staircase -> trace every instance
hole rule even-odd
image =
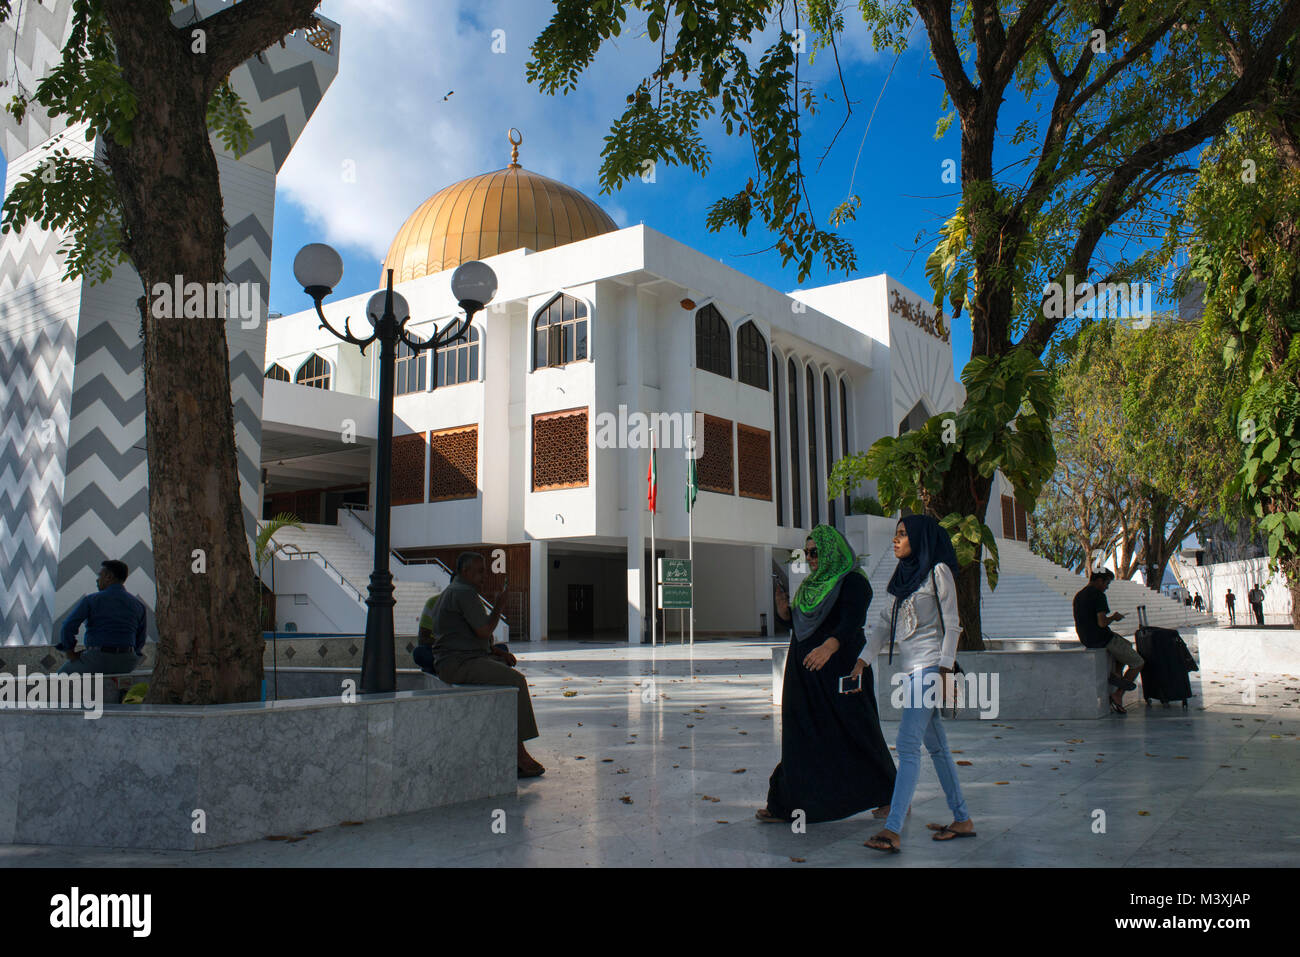
[[[985,639],[1033,639],[1049,641],[1078,641],[1073,618],[1073,596],[1088,583],[1086,579],[1033,553],[1024,543],[999,539],[999,568],[998,587],[991,591],[981,573],[981,626]],[[1137,605],[1146,605],[1149,625],[1186,631],[1217,624],[1215,617],[1197,612],[1132,580],[1115,580],[1106,591],[1110,611],[1123,613],[1125,618],[1111,625],[1114,631],[1131,637],[1138,626]],[[890,551],[885,553],[868,573],[874,595],[873,606],[889,597],[885,589],[897,562]]]
[[[316,552],[323,556],[364,599],[367,595],[374,555],[365,549],[343,528],[339,526],[304,524],[302,528],[286,527],[276,533],[275,541],[283,546],[294,546],[301,552]],[[418,621],[426,601],[446,587],[448,577],[445,572],[435,572],[435,583],[402,580],[402,564],[393,557],[392,568],[394,579],[394,628],[397,635],[415,635],[418,631]]]

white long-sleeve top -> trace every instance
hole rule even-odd
[[[953,667],[960,629],[955,582],[950,568],[942,563],[934,568],[933,579],[929,575],[919,589],[900,603],[894,636],[895,662],[901,654],[901,670],[910,672],[930,666]],[[886,593],[878,614],[870,623],[870,635],[859,657],[870,666],[878,655],[888,650],[894,597]],[[944,628],[940,628],[940,606]]]

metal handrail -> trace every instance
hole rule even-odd
[[[276,557],[285,554],[285,560],[297,560],[303,558],[316,560],[327,572],[333,572],[340,584],[351,590],[359,604],[365,604],[365,600],[358,589],[350,582],[346,578],[339,569],[335,566],[321,553],[314,550],[304,551],[292,543],[286,543],[277,551]]]
[[[394,548],[390,548],[390,556],[403,565],[420,565],[435,564],[448,574],[449,581],[455,572],[444,562],[436,557],[417,559],[406,559]],[[373,527],[359,516],[359,512],[370,514],[369,506],[361,506],[350,503],[341,503],[339,508],[345,508],[373,537],[374,533]],[[492,610],[490,603],[480,594],[480,601],[485,611],[490,614]],[[500,618],[501,622],[509,625],[509,620],[503,612]]]
[[[373,526],[356,513],[360,512],[369,515],[370,511],[369,506],[362,506],[351,503],[340,503],[339,508],[345,509],[355,518],[373,535]]]

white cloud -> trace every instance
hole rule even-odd
[[[597,178],[604,135],[625,107],[625,97],[655,65],[658,53],[633,11],[621,37],[608,40],[572,94],[543,97],[524,77],[530,46],[549,21],[555,7],[545,0],[324,0],[320,12],[341,25],[340,71],[283,169],[278,180],[279,195],[299,208],[320,240],[383,260],[393,236],[418,205],[439,189],[468,176],[503,168],[510,160],[507,127],[519,127],[524,137],[520,160],[525,167],[577,187],[601,204],[620,225],[628,224],[629,212],[619,196],[600,196]],[[879,58],[856,11],[848,10],[840,57],[845,64]],[[706,127],[716,166],[748,162],[748,145],[719,135],[715,120]],[[833,61],[826,50],[804,76],[838,98]],[[753,43],[754,63],[777,33],[772,24]],[[495,30],[504,30],[505,54],[492,53]],[[912,41],[924,45],[924,31],[917,28]],[[355,182],[345,182],[345,171],[355,173]],[[640,188],[635,179],[625,188]]]
[[[651,63],[648,45],[634,41],[624,44],[634,55],[611,48],[603,52],[572,95],[551,97],[538,94],[524,78],[529,48],[554,10],[550,3],[489,0],[484,2],[372,0],[326,0],[320,12],[341,25],[340,72],[281,172],[279,193],[299,207],[324,242],[357,248],[381,260],[400,225],[422,201],[441,188],[465,177],[505,167],[511,157],[506,128],[519,127],[524,138],[519,161],[527,168],[575,186],[602,203],[596,179],[603,136],[623,107],[623,98]],[[504,30],[506,53],[492,54],[493,30]],[[345,162],[355,174],[355,182],[345,182]]]

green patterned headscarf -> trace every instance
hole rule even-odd
[[[791,602],[796,636],[802,640],[814,631],[835,605],[844,577],[855,570],[866,578],[866,572],[858,566],[854,552],[843,535],[832,526],[823,524],[815,527],[809,535],[817,547],[818,569],[801,582]]]

